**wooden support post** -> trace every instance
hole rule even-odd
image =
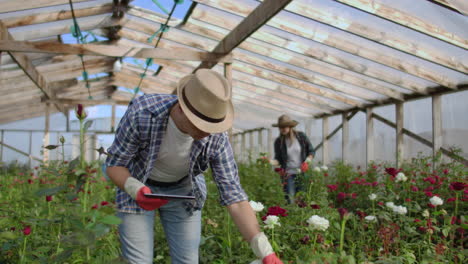
[[[396,103],[395,105],[396,117],[396,165],[398,169],[401,165],[404,158],[404,136],[403,132],[404,118],[404,112],[403,103]]]
[[[242,135],[241,152],[241,160],[244,161],[246,150],[247,152],[246,143],[246,133],[242,133],[241,135]]]
[[[436,95],[432,96],[432,113],[433,143],[433,157],[435,158],[437,154],[440,150],[442,146],[442,138],[443,140],[442,133],[443,133],[442,126],[441,104],[441,95]],[[433,161],[433,165],[435,169],[436,164]]]
[[[374,146],[374,122],[372,116],[373,109],[371,108],[367,108],[366,111],[366,166],[369,167],[371,161],[375,160],[374,151],[375,147]]]
[[[224,63],[224,75],[228,82],[231,89],[230,93],[230,97],[232,100],[232,63]],[[232,144],[232,128],[233,127],[229,128],[228,133],[229,136],[229,140]]]
[[[3,145],[1,145],[0,148],[0,162],[3,162]],[[2,143],[4,143],[4,130],[1,130],[1,133],[0,138]]]
[[[274,149],[274,143],[272,133],[272,129],[270,128],[268,128],[267,133],[268,131],[267,138],[267,148],[270,158],[270,159],[274,159],[274,154],[275,156]]]
[[[116,110],[116,105],[114,104],[112,104],[111,115],[111,132],[115,132]]]
[[[254,131],[250,131],[249,134],[249,150],[251,158],[255,153],[254,148]]]
[[[329,121],[328,117],[324,117],[323,119],[322,117],[322,140],[323,144],[322,145],[322,161],[323,165],[327,165],[329,161],[329,143],[327,138],[329,127]]]
[[[50,119],[50,104],[48,103],[46,103],[45,114],[45,125],[43,143],[43,147],[45,147],[49,145],[50,143],[50,135],[49,131]],[[46,162],[49,160],[49,150],[45,148],[43,150],[43,161]]]
[[[312,135],[310,134],[312,133],[311,130],[312,120],[309,118],[307,118],[305,122],[305,132],[307,136],[310,139]]]
[[[259,152],[264,152],[265,150],[263,142],[263,128],[261,128],[258,132],[258,140]]]
[[[349,158],[348,157],[349,137],[349,122],[347,118],[347,112],[346,112],[342,114],[342,160],[345,164],[347,162]]]
[[[28,163],[30,169],[32,165],[32,131],[29,131],[29,145],[28,149],[29,159]]]
[[[65,110],[66,116],[65,114],[66,118],[66,132],[69,132],[70,130],[70,110],[71,109],[67,108]]]

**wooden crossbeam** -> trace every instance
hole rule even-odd
[[[254,10],[234,29],[217,45],[213,51],[215,53],[221,53],[225,54],[229,53],[271,18],[275,15],[291,2],[291,0],[267,0],[262,3]],[[211,68],[217,63],[209,62],[204,62],[196,68],[194,72],[201,68]]]
[[[325,140],[329,140],[330,139],[342,128],[343,124],[341,124],[335,128],[331,133],[324,137]],[[352,119],[357,112],[358,111],[354,111],[350,113],[349,113],[346,119],[348,120],[348,121]],[[323,142],[322,140],[314,149],[315,152],[323,146]]]
[[[44,43],[39,43],[24,41],[18,41],[0,40],[0,50],[12,52],[31,52],[57,54],[90,55],[96,56],[121,57],[131,57],[143,59],[150,58],[154,58],[170,60],[203,61],[218,62],[232,62],[232,55],[229,54],[225,55],[218,53],[200,52],[182,48],[173,48],[170,50],[158,48],[145,48],[129,47],[113,45],[81,44]]]
[[[405,128],[402,128],[402,133],[431,148],[433,148],[433,143],[430,141]],[[460,162],[466,166],[468,166],[468,160],[467,160],[462,157],[456,155],[452,152],[446,148],[440,147],[441,152],[451,158]],[[377,114],[373,113],[372,112],[372,117],[391,127],[396,129],[397,127],[396,123],[393,122]]]
[[[9,52],[10,55],[15,61],[23,70],[25,73],[44,94],[47,99],[55,99],[55,94],[50,88],[45,78],[42,74],[38,72],[36,68],[32,63],[26,56],[25,54],[13,52]],[[4,26],[0,20],[0,40],[13,40],[13,38],[9,32],[8,33],[8,28]],[[65,109],[61,106],[55,104],[55,107],[61,112],[65,114]]]

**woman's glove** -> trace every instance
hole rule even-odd
[[[260,232],[251,240],[250,245],[254,253],[258,258],[262,259],[262,263],[265,264],[283,264],[273,251],[272,247],[268,240],[268,239],[263,232]]]
[[[151,211],[159,208],[169,202],[169,201],[165,199],[151,198],[146,197],[144,194],[148,193],[152,193],[149,187],[148,187],[133,177],[128,177],[124,185],[124,189],[136,202],[141,208],[147,210]]]

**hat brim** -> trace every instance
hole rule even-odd
[[[177,87],[177,95],[179,99],[179,103],[184,113],[191,122],[199,129],[204,132],[209,133],[221,133],[226,131],[232,127],[234,116],[234,109],[233,105],[231,101],[229,101],[227,112],[225,117],[223,121],[215,123],[204,120],[199,117],[193,113],[187,106],[182,98],[182,91],[185,86],[193,75],[193,74],[184,77],[178,82]]]
[[[272,127],[294,127],[298,125],[298,122],[294,120],[290,121],[292,122],[288,122],[280,124],[272,124]]]

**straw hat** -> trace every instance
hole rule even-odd
[[[285,115],[282,115],[278,118],[278,122],[279,123],[271,125],[274,127],[294,127],[299,123],[296,121],[291,119],[289,116]]]
[[[234,114],[234,109],[231,100],[231,89],[227,80],[220,74],[212,70],[206,69],[200,69],[194,74],[187,75],[180,80],[177,86],[177,93],[181,107],[189,120],[199,129],[208,133],[220,133],[228,130],[232,125]]]

